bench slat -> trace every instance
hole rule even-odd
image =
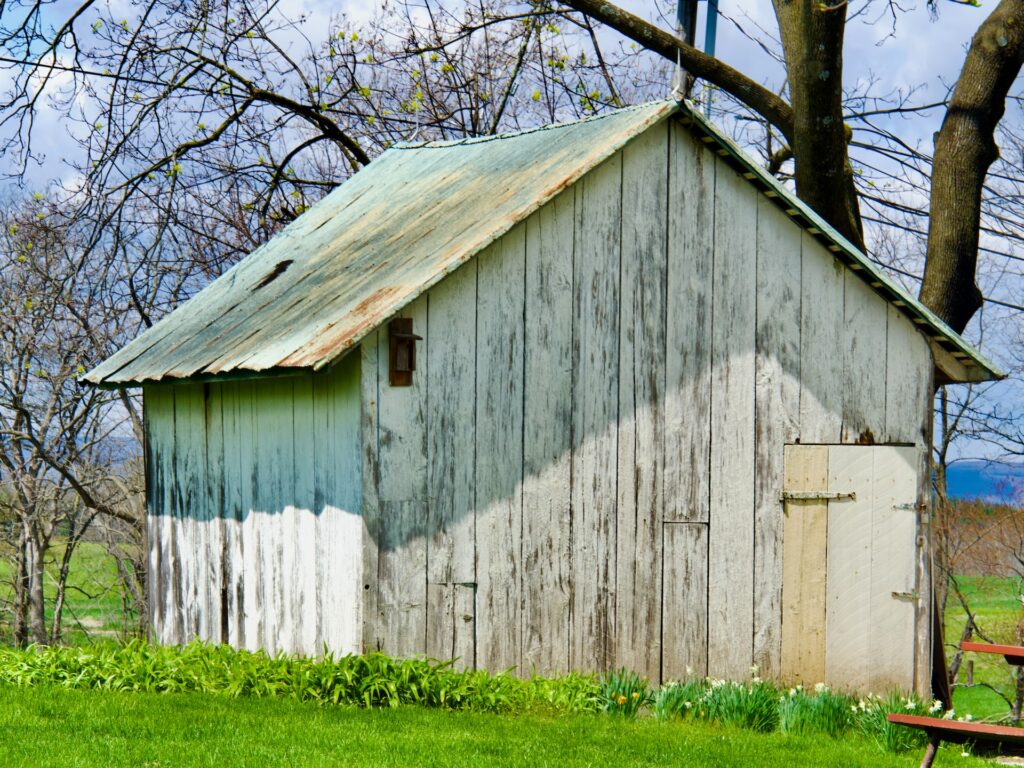
[[[961,650],[965,651],[996,654],[1003,655],[1007,662],[1010,664],[1018,666],[1024,665],[1024,647],[1020,646],[1004,645],[981,642],[963,641],[960,645]]]
[[[887,717],[888,721],[896,724],[923,729],[931,735],[937,735],[941,740],[956,743],[971,741],[998,742],[1003,744],[1024,747],[1024,728],[969,722],[963,722],[932,717],[891,713]]]

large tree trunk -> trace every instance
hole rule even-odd
[[[780,131],[791,147],[795,161],[797,194],[855,246],[864,249],[859,208],[847,151],[849,132],[842,119],[842,49],[846,2],[828,7],[815,0],[775,0],[789,76],[792,105],[736,70],[644,20],[604,0],[562,0],[567,5],[607,25],[673,62],[678,59],[687,71],[726,91],[754,110]]]
[[[1002,0],[975,33],[948,106],[942,126],[936,137],[931,186],[930,223],[925,270],[920,296],[922,302],[959,333],[982,304],[982,295],[976,284],[977,251],[979,238],[982,186],[989,167],[998,156],[994,131],[1004,112],[1007,94],[1024,61],[1024,0]]]
[[[857,248],[864,250],[863,231],[852,169],[848,156],[849,129],[843,120],[842,97],[843,49],[847,3],[833,0],[773,0],[786,62],[791,105],[794,117],[794,129],[790,144],[795,163],[796,193]]]

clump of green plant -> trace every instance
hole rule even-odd
[[[0,683],[23,686],[39,685],[131,691],[168,692],[198,692],[238,697],[283,697],[302,701],[390,708],[408,704],[449,709],[500,712],[539,710],[571,712],[597,712],[600,708],[600,684],[594,677],[575,674],[553,679],[534,677],[525,681],[508,673],[454,670],[451,663],[420,659],[397,660],[380,653],[335,657],[328,652],[320,659],[279,654],[275,656],[194,642],[182,647],[164,647],[134,640],[123,645],[98,645],[85,648],[51,647],[0,650]]]
[[[660,720],[668,720],[675,717],[684,718],[691,714],[707,692],[708,685],[704,680],[688,679],[681,682],[674,681],[665,684],[654,694],[651,707],[655,717]]]
[[[780,730],[785,733],[805,734],[818,733],[836,737],[848,732],[853,726],[855,709],[853,698],[833,691],[827,686],[820,683],[809,692],[801,686],[792,687],[780,697]]]
[[[634,718],[651,700],[651,694],[648,687],[648,681],[634,673],[622,669],[609,675],[602,680],[600,696],[601,707],[605,712]]]
[[[713,679],[709,681],[708,689],[696,708],[695,714],[702,719],[727,725],[762,732],[770,732],[777,729],[779,721],[779,695],[774,686],[755,677],[752,681],[740,682]]]
[[[942,706],[938,701],[929,704],[914,696],[909,697],[898,692],[891,692],[885,696],[870,694],[851,706],[851,711],[858,726],[864,735],[873,740],[886,752],[899,752],[923,747],[927,742],[927,735],[921,730],[893,724],[888,721],[887,716],[890,712],[898,712],[906,714],[928,714],[934,716],[941,715]]]

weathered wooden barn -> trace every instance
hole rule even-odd
[[[85,376],[97,386],[144,387],[151,612],[155,638],[167,644],[199,638],[274,652],[365,651],[459,659],[463,665],[547,673],[627,667],[658,681],[695,673],[743,679],[755,663],[765,676],[866,689],[927,689],[930,660],[929,444],[933,382],[987,380],[1000,373],[687,105],[661,101],[569,124],[491,138],[393,147],[190,301]]]

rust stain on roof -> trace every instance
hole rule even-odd
[[[84,376],[84,381],[103,386],[129,386],[168,379],[323,369],[338,361],[369,333],[647,129],[679,111],[740,164],[749,167],[755,180],[765,173],[714,128],[688,107],[671,100],[627,108],[572,123],[479,139],[399,145],[387,151],[194,297]],[[984,362],[958,337],[921,309],[924,325],[966,351],[971,363],[984,367]],[[804,209],[803,204],[775,182],[771,192]],[[824,225],[809,212],[817,231],[835,240]],[[906,307],[920,306],[903,292]],[[863,253],[849,256],[870,266]]]
[[[628,108],[573,123],[478,139],[398,145],[376,159],[184,305],[153,326],[83,378],[95,384],[121,386],[172,378],[328,366],[357,345],[366,334],[639,134],[679,109],[677,103],[666,101]]]

